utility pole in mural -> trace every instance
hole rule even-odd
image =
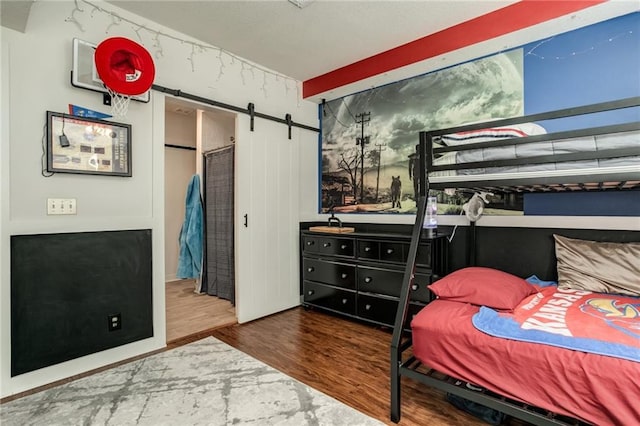
[[[378,203],[379,199],[379,185],[380,175],[381,157],[381,153],[387,149],[387,145],[384,143],[376,143],[377,150],[371,151],[369,156],[373,165],[377,166],[376,189],[375,202]]]
[[[370,122],[370,112],[365,113],[361,113],[356,115],[356,123],[361,125],[361,136],[356,138],[356,145],[361,147],[360,162],[361,169],[360,180],[360,202],[364,204],[364,153],[365,145],[370,143],[370,136],[364,136],[364,128],[365,124]]]

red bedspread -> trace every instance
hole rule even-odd
[[[640,425],[640,363],[616,358],[570,350],[536,343],[521,342],[493,337],[479,331],[472,325],[471,318],[480,309],[473,305],[442,300],[437,300],[424,307],[412,321],[414,354],[421,362],[443,373],[481,386],[510,398],[522,401],[561,414],[572,416],[597,425]]]

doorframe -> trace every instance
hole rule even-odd
[[[164,321],[159,322],[161,326],[158,333],[166,337],[167,320],[166,313],[166,294],[165,290],[166,282],[165,259],[166,254],[165,217],[165,198],[166,190],[165,186],[166,170],[165,145],[167,94],[154,93],[152,97],[154,120],[154,126],[153,131],[154,141],[161,141],[161,149],[158,148],[160,160],[156,159],[161,164],[159,176],[155,179],[161,184],[156,185],[161,196],[154,196],[154,215],[160,223],[157,227],[162,229],[162,241],[157,244],[162,246],[161,264],[162,278],[162,289],[161,296],[154,294],[154,303],[161,300],[158,310],[162,312]],[[234,139],[237,126],[237,118],[238,114],[199,103],[195,101],[181,99],[177,102],[188,107],[193,107],[198,115],[199,110],[205,113],[222,114],[233,119]],[[203,179],[203,166],[202,131],[200,117],[196,117],[196,131],[195,172]],[[236,277],[238,272],[238,253],[237,244],[234,244],[234,270]],[[237,175],[234,173],[234,201],[237,199]],[[234,306],[235,316],[237,322],[238,300]],[[238,280],[234,282],[236,294],[238,293]],[[237,228],[237,219],[234,213],[234,229]],[[233,210],[237,209],[237,200],[235,205]],[[237,239],[237,233],[234,237],[234,243]],[[201,184],[201,192],[205,187]]]

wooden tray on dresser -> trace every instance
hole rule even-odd
[[[355,231],[355,228],[351,227],[326,226],[311,226],[310,228],[309,226],[309,231],[316,232],[335,233],[339,234],[346,233],[350,233]]]

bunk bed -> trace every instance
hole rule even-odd
[[[474,316],[483,308],[473,303],[437,299],[428,304],[413,318],[411,330],[401,326],[406,324],[417,249],[422,234],[429,189],[517,193],[579,191],[640,191],[640,97],[532,115],[423,132],[419,133],[420,195],[391,344],[391,421],[399,422],[401,414],[401,380],[405,377],[536,425],[583,424],[640,424],[640,411],[634,398],[640,393],[640,384],[635,380],[640,374],[640,362],[557,347],[494,337],[478,330],[472,323]],[[469,238],[465,248],[471,252],[468,266],[494,268],[524,278],[537,274],[546,280],[558,280],[555,233],[580,239],[634,244],[640,248],[640,231],[612,230],[574,230],[510,228],[504,231],[505,239],[497,251],[475,249],[483,230],[472,222],[466,230]],[[603,114],[614,117],[616,110],[631,112],[632,121],[551,132],[539,131],[547,121],[559,119],[571,124],[571,118]],[[525,301],[536,296],[542,288],[537,288],[530,294],[518,298]],[[495,244],[495,229],[486,239]],[[479,280],[474,284],[481,288],[486,282]]]

